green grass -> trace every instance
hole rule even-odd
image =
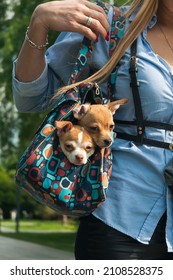
[[[55,249],[59,249],[64,250],[69,252],[73,252],[74,250],[74,246],[76,233],[57,233],[59,232],[55,233],[11,233],[0,233],[0,235],[7,237],[13,238],[17,239],[31,242],[51,247]]]
[[[77,220],[73,220],[69,221],[66,225],[63,225],[61,221],[40,220],[24,220],[26,221],[21,220],[19,224],[22,231],[27,230],[27,231],[31,230],[39,230],[62,231],[69,231],[67,230],[75,231],[77,228],[78,222]],[[7,229],[13,229],[15,230],[16,225],[15,221],[5,220],[4,219],[1,223],[1,225],[2,229],[3,227]]]

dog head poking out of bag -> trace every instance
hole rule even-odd
[[[122,105],[126,103],[127,103],[127,99],[123,99],[115,101],[109,103],[105,105],[99,104],[89,105],[91,104],[83,104],[75,108],[73,112],[74,116],[78,121],[78,124],[84,128],[89,134],[93,139],[94,142],[98,147],[103,148],[109,147],[113,142],[114,137],[113,136],[114,123],[113,116],[118,108]]]
[[[55,121],[55,125],[57,129],[57,134],[59,138],[60,145],[62,150],[67,157],[69,161],[75,165],[79,165],[86,164],[89,157],[94,153],[95,149],[95,145],[92,138],[91,137],[84,128],[77,125],[73,125],[72,122],[68,121]]]

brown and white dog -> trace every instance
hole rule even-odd
[[[62,150],[70,162],[75,165],[79,165],[86,164],[89,157],[94,153],[95,149],[95,145],[92,138],[87,132],[84,128],[77,125],[73,125],[70,121],[55,121],[55,125],[57,129],[57,134],[59,138],[60,145]]]
[[[80,105],[74,109],[73,113],[75,118],[78,120],[78,124],[86,130],[93,139],[95,144],[101,148],[109,147],[113,142],[113,135],[114,123],[113,116],[118,108],[122,105],[126,103],[127,103],[127,99],[119,99],[121,100],[114,101],[109,103],[105,105],[97,104],[96,105],[84,104]]]
[[[79,165],[86,164],[89,157],[93,154],[95,150],[95,146],[102,148],[109,147],[113,142],[113,135],[114,123],[113,116],[118,108],[123,104],[127,103],[127,99],[116,100],[105,105],[97,104],[92,105],[88,104],[83,104],[76,107],[73,111],[73,113],[78,125],[74,125],[69,121],[55,121],[55,126],[56,126],[61,148],[64,153],[72,164]]]

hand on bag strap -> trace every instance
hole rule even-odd
[[[73,71],[70,78],[68,82],[69,85],[78,81],[85,68],[88,61],[91,57],[92,53],[95,48],[96,42],[90,40],[86,37],[85,36],[81,44],[77,57],[76,62],[74,66]],[[117,45],[124,32],[124,18],[121,10],[117,8],[112,6],[113,10],[113,13],[112,22],[110,30],[111,30],[110,37],[110,47],[109,51],[110,55],[111,56]],[[97,1],[97,5],[101,6],[104,10],[107,15],[111,6],[110,4],[99,1]]]

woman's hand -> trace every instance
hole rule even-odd
[[[53,1],[38,5],[33,14],[31,19],[30,28],[34,28],[35,33],[40,32],[46,36],[49,30],[55,30],[61,32],[63,31],[76,32],[80,33],[92,40],[97,40],[98,35],[101,35],[104,39],[108,39],[109,25],[106,14],[103,9],[99,6],[88,1],[84,0],[66,0],[62,1]],[[87,21],[90,16],[91,22],[87,26]]]
[[[101,35],[104,39],[109,40],[109,25],[106,14],[102,8],[88,1],[84,0],[65,0],[61,1],[53,1],[38,5],[33,13],[29,26],[28,33],[28,37],[36,46],[45,45],[47,39],[48,31],[51,30],[55,30],[61,32],[63,31],[76,32],[80,33],[87,37],[91,40],[96,41],[98,40],[98,35]],[[17,60],[16,65],[16,77],[19,81],[24,82],[29,82],[37,79],[43,71],[45,64],[45,48],[41,48],[41,50],[32,47],[28,40],[25,40]],[[90,24],[86,25],[89,18]]]

